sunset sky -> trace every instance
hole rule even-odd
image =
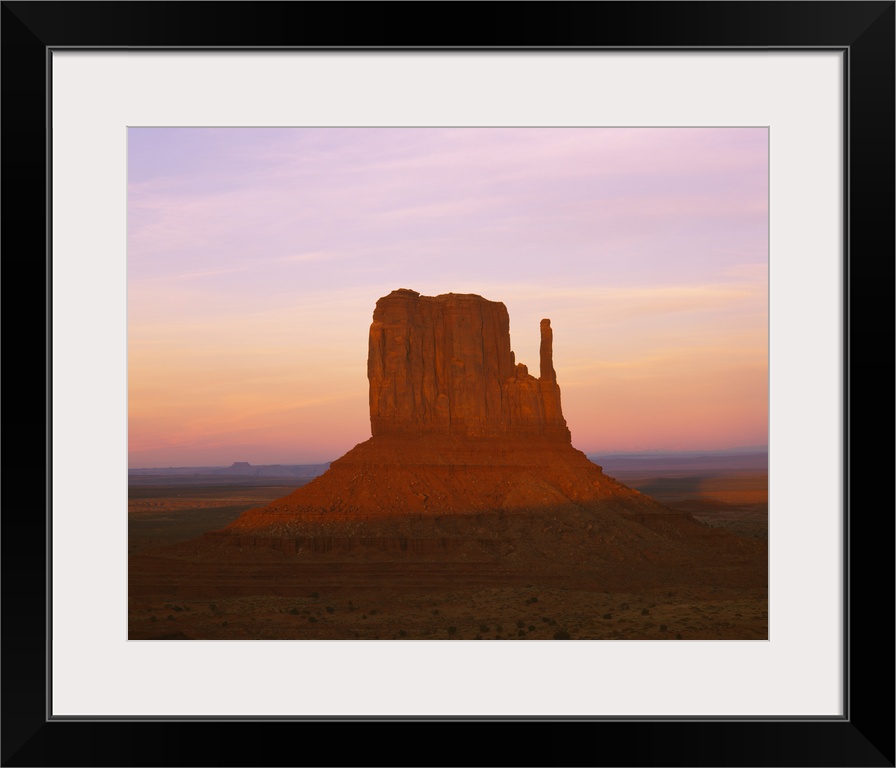
[[[370,436],[366,371],[367,335],[376,299],[400,287],[426,294],[475,293],[508,306],[515,358],[537,373],[540,318],[550,317],[554,335],[554,363],[574,446],[589,453],[646,450],[709,450],[767,444],[768,426],[768,134],[766,128],[538,128],[335,128],[129,128],[128,273],[129,465],[135,467],[316,463],[333,460]]]

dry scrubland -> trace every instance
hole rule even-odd
[[[728,566],[731,578],[700,565],[683,566],[670,577],[651,570],[650,562],[620,563],[608,570],[582,567],[577,575],[547,568],[536,573],[508,557],[489,556],[478,550],[448,555],[358,549],[339,553],[281,552],[264,547],[224,545],[200,535],[221,528],[246,511],[284,496],[297,486],[294,479],[285,484],[234,487],[222,484],[194,486],[132,486],[129,501],[129,635],[131,639],[356,639],[509,640],[600,639],[764,639],[768,636],[766,571],[764,562],[748,568],[743,578],[732,571],[744,564],[733,555]],[[731,532],[730,542],[763,548],[767,537],[767,474],[753,471],[691,472],[616,473],[617,479],[713,527]],[[643,574],[625,588],[625,572]]]
[[[615,593],[611,594],[571,589],[526,587],[522,588],[493,588],[397,595],[379,591],[351,590],[349,598],[344,590],[313,591],[302,597],[245,597],[208,600],[160,599],[136,599],[131,612],[131,639],[169,639],[250,640],[258,639],[381,640],[423,639],[428,640],[551,640],[562,639],[627,640],[766,639],[767,614],[763,594],[745,595],[723,590],[682,590],[642,594]]]

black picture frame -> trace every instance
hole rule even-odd
[[[406,764],[872,766],[894,766],[894,520],[892,498],[893,459],[894,179],[894,2],[821,2],[337,3],[248,2],[2,2],[2,233],[6,322],[2,331],[9,374],[3,379],[8,431],[2,547],[2,764],[8,766]],[[609,718],[571,722],[550,718],[457,718],[478,730],[448,737],[444,720],[423,717],[396,736],[402,720],[373,718],[276,722],[257,720],[48,720],[48,614],[47,509],[53,498],[49,480],[50,421],[49,312],[48,149],[50,52],[62,48],[192,48],[198,50],[244,48],[547,49],[762,48],[791,50],[836,49],[843,51],[847,102],[845,110],[844,269],[844,408],[845,716],[837,718]],[[432,746],[428,754],[409,747],[420,739]],[[361,723],[378,727],[356,735]]]

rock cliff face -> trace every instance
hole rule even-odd
[[[571,436],[562,415],[559,390],[552,360],[552,333],[549,319],[541,322],[541,367],[539,379],[529,374],[526,365],[516,364],[510,343],[509,318],[505,305],[471,294],[447,294],[429,298],[409,289],[398,289],[377,302],[369,334],[368,372],[372,435],[407,435],[440,434],[475,437],[488,436],[555,436],[568,442]]]

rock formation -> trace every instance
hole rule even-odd
[[[571,440],[560,406],[560,394],[552,361],[552,338],[549,320],[541,320],[541,371],[538,379],[528,373],[526,365],[515,364],[510,342],[508,314],[505,305],[471,294],[449,294],[430,297],[402,288],[377,301],[369,334],[368,370],[372,436],[437,434],[474,437],[549,435]]]
[[[265,508],[248,511],[226,531],[285,536],[304,534],[323,525],[398,518],[554,510],[573,507],[615,510],[631,515],[670,514],[670,510],[607,476],[581,452],[572,447],[570,433],[562,414],[560,392],[552,360],[553,336],[549,319],[541,320],[540,377],[530,375],[511,350],[507,307],[473,294],[451,294],[429,297],[401,288],[377,301],[369,334],[368,370],[372,437],[334,462],[326,473]]]
[[[129,558],[129,636],[134,639],[396,639],[487,638],[582,639],[767,638],[767,543],[708,526],[618,483],[573,446],[561,410],[550,321],[541,320],[540,377],[531,376],[512,353],[505,305],[465,293],[428,297],[402,288],[377,301],[370,330],[368,367],[372,436],[332,463],[327,471],[285,497],[246,512],[227,527],[195,539],[147,549]],[[155,614],[175,601],[196,607],[175,619],[191,632],[159,634]],[[725,599],[730,612],[718,613]]]

